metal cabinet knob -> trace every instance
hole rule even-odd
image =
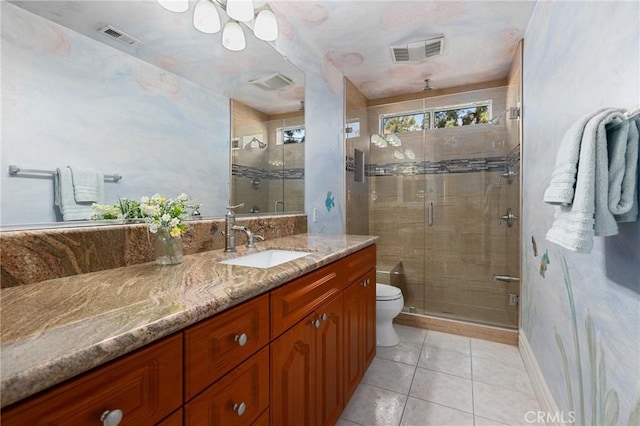
[[[101,423],[102,421],[103,426],[115,426],[119,425],[123,417],[123,412],[119,409],[114,410],[107,410],[102,413],[100,417]]]
[[[241,404],[234,404],[233,409],[236,413],[238,416],[242,416],[245,413],[246,409],[246,404],[243,402],[239,403]]]
[[[320,320],[318,319],[316,319],[311,321],[312,325],[316,328],[319,328],[320,326]]]
[[[328,317],[326,313],[322,313],[324,314],[321,314],[319,318],[323,321],[326,321]]]
[[[247,335],[244,333],[240,334],[242,335],[236,335],[234,338],[234,340],[240,345],[238,346],[243,346],[247,343],[248,339]]]

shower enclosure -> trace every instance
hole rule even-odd
[[[366,209],[348,197],[361,191],[356,182],[347,184],[348,210],[366,211],[368,218],[368,233],[378,236],[378,281],[399,286],[404,294],[406,312],[451,318],[509,328],[517,328],[519,288],[519,220],[520,215],[518,103],[508,86],[499,87],[398,103],[369,107],[366,114],[351,112],[352,116],[359,116],[369,130],[369,134],[359,139],[369,141],[366,180],[368,203]],[[353,215],[347,214],[347,226],[353,228]],[[347,150],[353,149],[359,141],[348,141]]]

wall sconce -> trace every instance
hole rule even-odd
[[[209,34],[220,32],[221,25],[218,7],[227,13],[229,20],[225,25],[222,34],[222,43],[225,48],[232,51],[242,51],[246,46],[246,41],[243,30],[239,22],[248,22],[254,19],[254,7],[253,0],[226,0],[226,4],[219,0],[199,0],[194,9],[193,24],[198,31]],[[278,37],[278,27],[276,17],[271,10],[263,9],[255,17],[253,28],[254,35],[260,40],[269,41],[275,41]],[[157,0],[160,5],[169,11],[181,13],[187,11],[189,7],[189,0]]]

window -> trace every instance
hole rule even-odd
[[[292,127],[278,128],[276,131],[276,145],[304,143],[305,141],[305,126],[298,126],[296,127]]]
[[[434,111],[434,128],[440,128],[462,126],[489,123],[489,104],[484,105],[478,105]]]
[[[423,111],[404,112],[399,114],[387,115],[382,116],[380,121],[381,131],[382,135],[405,132],[413,132],[437,128],[463,126],[488,123],[490,118],[491,100],[483,101],[466,104],[433,108]]]
[[[355,138],[360,136],[360,125],[359,121],[355,120],[357,121],[352,121],[347,123],[346,130],[346,138]]]
[[[412,113],[407,113],[389,116],[384,116],[382,119],[382,133],[387,134],[405,132],[411,132],[420,131],[430,128],[430,112],[414,112]]]

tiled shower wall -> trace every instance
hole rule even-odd
[[[391,282],[403,290],[406,308],[414,307],[416,312],[440,315],[516,328],[518,311],[517,305],[508,305],[508,293],[519,294],[518,285],[492,281],[493,274],[518,276],[512,269],[519,252],[508,249],[508,233],[518,234],[517,220],[512,229],[497,220],[509,207],[518,214],[518,203],[510,194],[518,185],[517,177],[511,184],[501,176],[508,161],[518,161],[518,151],[507,139],[507,120],[502,119],[498,126],[490,124],[430,130],[425,132],[400,133],[402,146],[381,148],[371,146],[371,163],[368,171],[370,182],[370,210],[369,233],[380,236],[378,243],[378,282]],[[492,111],[496,116],[506,109],[507,87],[496,88],[369,108],[370,131],[377,134],[380,114],[421,110],[435,106],[457,105],[479,100],[492,99]],[[433,203],[433,226],[428,225],[428,203]]]

